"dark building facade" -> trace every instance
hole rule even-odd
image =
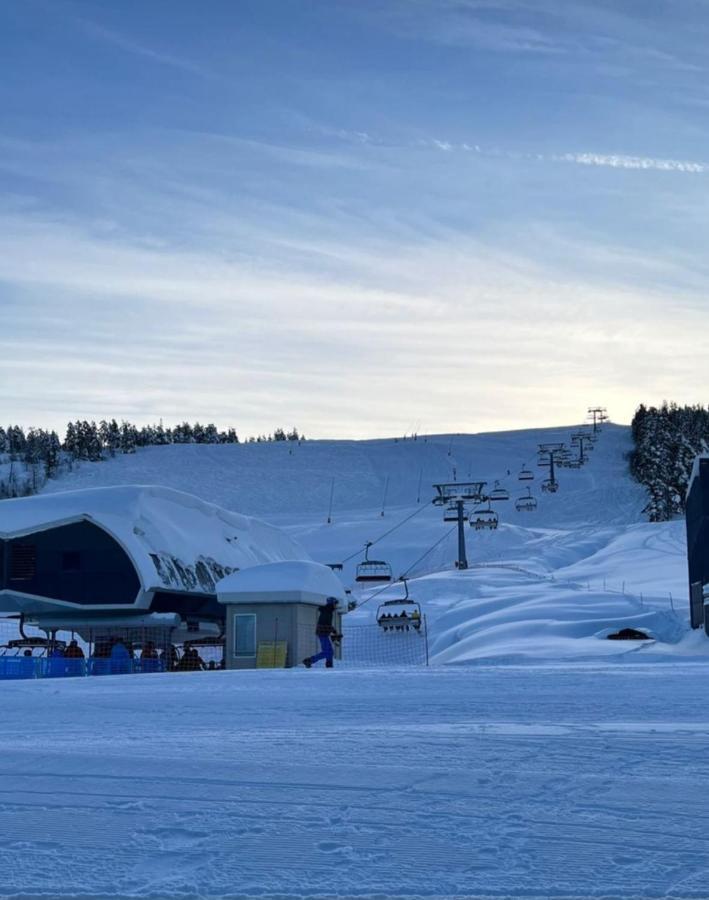
[[[705,591],[709,601],[709,457],[700,457],[695,462],[694,470],[687,497],[686,512],[688,567],[690,591],[690,619],[693,628],[705,627],[709,635],[709,621],[705,615],[704,602]]]
[[[22,616],[31,624],[51,623],[52,628],[67,628],[98,619],[172,614],[190,626],[200,622],[222,625],[225,619],[224,605],[218,603],[216,586],[224,577],[242,568],[299,556],[303,550],[285,534],[266,524],[222,509],[183,492],[157,486],[136,485],[84,490],[3,501],[0,505],[0,615]]]
[[[0,589],[85,607],[108,606],[130,606],[136,604],[140,590],[140,580],[131,559],[117,541],[103,529],[88,521],[81,521],[0,541]]]

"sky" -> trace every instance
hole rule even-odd
[[[21,0],[0,1],[0,420],[62,429],[67,419],[117,417],[141,423],[200,419],[252,435],[294,425],[311,437],[360,438],[404,433],[485,431],[577,423],[589,405],[606,406],[613,421],[628,422],[639,403],[704,403],[709,364],[709,51],[709,0],[593,0]]]

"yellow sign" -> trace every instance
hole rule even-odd
[[[286,641],[278,641],[276,642],[259,642],[257,650],[256,668],[286,668],[287,650],[288,645]]]

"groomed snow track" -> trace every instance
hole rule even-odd
[[[494,667],[490,666],[381,672],[328,671],[203,673],[12,685],[3,695],[3,745],[0,811],[0,897],[117,898],[375,897],[384,898],[521,897],[706,898],[709,836],[706,832],[709,723],[704,701],[709,665],[632,665]]]

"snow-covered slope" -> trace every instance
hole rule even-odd
[[[627,459],[632,444],[628,428],[609,425],[604,430],[583,470],[559,470],[560,492],[552,496],[540,494],[539,483],[545,471],[536,467],[537,443],[569,439],[572,427],[491,434],[421,437],[415,441],[318,442],[229,445],[181,445],[150,448],[98,464],[88,464],[47,486],[50,491],[111,484],[154,483],[186,490],[229,509],[261,517],[284,528],[319,562],[345,562],[343,580],[353,587],[355,568],[365,541],[377,541],[372,554],[391,562],[395,575],[410,573],[410,588],[427,612],[434,661],[458,662],[497,658],[602,656],[611,653],[703,652],[705,646],[687,636],[685,556],[683,522],[649,524],[643,520],[644,490],[629,477]],[[497,532],[467,532],[469,571],[455,571],[456,529],[442,520],[441,510],[430,504],[433,482],[469,479],[498,481],[510,490],[513,501],[496,505],[502,522]],[[526,487],[517,477],[523,463],[536,473],[532,489],[540,505],[535,513],[516,512],[513,499]],[[350,621],[372,620],[380,599],[399,596],[402,586],[393,584],[377,597],[354,590],[362,604]],[[604,640],[607,632],[629,625],[643,629],[660,642],[650,646]],[[326,522],[332,489],[332,523]]]
[[[250,898],[395,900],[471,898],[617,898],[706,898],[707,745],[709,734],[705,697],[706,664],[641,665],[637,655],[620,664],[454,667],[385,672],[307,670],[180,673],[10,682],[3,685],[3,764],[0,776],[0,897],[81,900],[246,900]]]

